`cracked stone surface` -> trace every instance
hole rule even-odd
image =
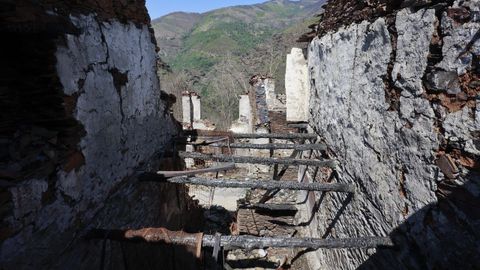
[[[172,187],[136,187],[129,177],[142,165],[145,170],[155,168],[159,164],[150,161],[156,153],[165,150],[177,129],[172,119],[165,112],[165,105],[160,98],[160,87],[156,72],[156,46],[152,41],[152,36],[147,25],[136,25],[132,23],[121,23],[114,19],[107,21],[99,21],[95,14],[70,16],[71,22],[80,29],[81,35],[64,35],[64,42],[58,42],[56,54],[58,76],[66,96],[76,96],[75,118],[84,126],[86,134],[80,141],[80,148],[85,164],[67,173],[59,168],[55,184],[48,184],[49,179],[33,179],[11,189],[15,215],[6,220],[16,228],[24,227],[21,231],[1,244],[0,269],[86,269],[99,263],[100,256],[87,255],[92,251],[100,255],[99,244],[82,242],[79,237],[88,226],[119,228],[127,226],[156,226],[170,224],[172,229],[181,229],[186,218],[180,215],[185,205],[178,196],[186,196],[179,188],[172,192]],[[47,203],[43,202],[42,196],[48,190],[54,193],[53,200]],[[160,194],[167,194],[159,199]],[[80,267],[79,258],[83,260]]]
[[[480,55],[480,44],[478,41],[473,43],[469,49],[465,50],[467,48],[467,44],[474,40],[474,36],[478,35],[479,27],[479,20],[473,20],[467,23],[459,24],[447,15],[447,12],[443,12],[441,22],[441,26],[444,37],[443,40],[443,49],[442,47],[443,58],[441,62],[436,66],[446,71],[451,71],[455,72],[459,75],[463,75],[471,68],[474,55]],[[472,11],[479,12],[480,1],[476,0],[466,1],[461,5],[466,5],[470,7]],[[459,7],[459,1],[456,1],[452,7]]]
[[[427,59],[429,52],[429,48],[436,22],[435,10],[431,9],[423,10],[419,12],[412,13],[410,9],[404,9],[397,13],[396,22],[396,27],[398,36],[397,43],[396,61],[392,73],[392,77],[397,87],[410,92],[415,95],[423,94],[422,77],[427,66]]]
[[[309,47],[308,63],[311,83],[310,122],[316,132],[330,147],[332,157],[337,158],[340,163],[341,181],[356,184],[357,192],[342,214],[336,217],[345,200],[345,195],[326,194],[317,217],[318,227],[310,228],[312,235],[322,235],[333,224],[327,237],[391,236],[398,246],[396,252],[383,249],[359,250],[320,250],[309,256],[319,269],[448,269],[461,265],[471,270],[479,254],[478,238],[470,229],[480,224],[480,217],[473,213],[473,205],[461,203],[458,198],[465,197],[472,201],[478,201],[478,174],[465,168],[458,184],[447,181],[436,165],[437,154],[443,146],[442,137],[457,137],[466,142],[463,150],[477,156],[475,139],[480,129],[478,122],[478,100],[476,110],[466,106],[460,111],[452,113],[428,99],[423,88],[430,47],[438,19],[434,10],[422,9],[413,12],[409,8],[397,12],[395,24],[398,34],[396,46],[392,45],[387,23],[382,17],[371,23],[365,22],[342,27],[338,31],[326,34],[313,40]],[[440,70],[460,75],[472,69],[472,55],[479,55],[476,51],[479,41],[475,43],[465,59],[456,59],[458,55],[472,38],[479,26],[478,22],[454,23],[449,19],[442,17],[443,49],[443,58],[436,67]],[[391,110],[385,92],[389,64],[393,66],[391,79],[399,92],[399,111]],[[440,135],[439,123],[446,132]],[[396,57],[391,59],[392,49]]]

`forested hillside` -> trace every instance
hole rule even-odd
[[[177,95],[186,90],[194,90],[202,95],[202,113],[205,118],[211,120],[221,128],[226,128],[237,116],[237,95],[249,89],[248,80],[253,74],[262,74],[274,77],[277,84],[277,90],[280,94],[284,89],[285,57],[292,46],[306,46],[295,42],[298,37],[298,33],[304,32],[308,25],[316,20],[315,15],[320,12],[324,1],[304,0],[300,1],[274,0],[262,4],[225,8],[202,14],[190,13],[173,13],[153,21],[153,25],[160,50],[159,55],[170,67],[170,71],[165,70],[161,72],[163,90]],[[181,120],[180,107],[180,99],[174,107],[176,118]]]

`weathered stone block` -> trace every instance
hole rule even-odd
[[[308,106],[310,98],[309,84],[308,79],[308,69],[306,60],[301,48],[292,48],[291,53],[287,55],[286,66],[285,84],[286,96],[287,117],[287,121],[298,122],[304,122],[308,121],[309,110]]]

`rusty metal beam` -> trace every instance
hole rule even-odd
[[[225,164],[208,168],[188,170],[184,171],[159,171],[155,173],[145,173],[141,174],[139,178],[140,178],[141,181],[149,181],[149,179],[164,179],[174,177],[189,176],[193,176],[199,174],[207,173],[212,172],[217,172],[226,171],[234,169],[236,167],[234,163],[227,163]]]
[[[211,146],[218,147],[226,147],[242,149],[269,149],[276,150],[283,149],[287,150],[291,149],[300,151],[315,150],[323,151],[327,149],[327,146],[323,144],[267,144],[261,144],[239,143],[229,143],[231,144],[223,143],[216,143]]]
[[[186,137],[176,137],[175,139],[175,143],[181,145],[187,145],[202,146],[206,146],[219,143],[222,142],[227,141],[231,138],[225,137],[195,137],[195,140],[189,140],[192,138]]]
[[[232,156],[219,154],[215,155],[210,155],[192,152],[179,152],[179,156],[182,158],[193,158],[203,160],[215,160],[221,162],[230,162],[241,163],[256,164],[269,165],[280,164],[294,166],[298,166],[303,165],[317,167],[326,167],[335,168],[336,164],[335,160],[314,160],[302,159],[280,158],[266,158],[262,157],[242,156]]]
[[[291,128],[305,129],[308,128],[309,124],[307,123],[287,123],[287,126]]]
[[[394,245],[389,237],[365,237],[355,238],[333,239],[303,238],[281,237],[259,237],[244,235],[239,236],[221,236],[220,242],[222,247],[228,250],[237,249],[246,249],[248,250],[272,247],[277,248],[296,248],[327,249],[354,249],[375,248],[382,246],[390,247]],[[203,239],[202,246],[213,246],[215,242],[215,236],[209,235],[204,235]]]
[[[241,209],[251,209],[269,211],[293,212],[297,212],[298,208],[294,205],[290,204],[264,204],[261,203],[257,204],[245,204],[240,206]]]
[[[301,133],[260,133],[256,134],[242,133],[235,133],[234,132],[233,137],[239,139],[251,139],[260,138],[281,139],[316,139],[317,135],[315,134]]]
[[[187,184],[223,188],[245,188],[269,190],[279,189],[292,190],[298,190],[319,191],[328,192],[326,191],[353,193],[355,192],[355,186],[341,183],[300,183],[296,181],[277,181],[273,180],[269,181],[259,180],[252,180],[224,179],[216,179],[180,176],[166,179],[162,177],[160,177],[154,182],[164,182],[180,184]]]
[[[206,235],[198,234],[189,234],[182,232],[175,232],[169,231],[163,228],[148,228],[139,230],[111,230],[95,229],[89,232],[86,239],[106,239],[120,241],[136,241],[154,243],[164,243],[168,244],[210,247],[221,246],[228,250],[237,249],[245,249],[249,250],[259,248],[266,248],[270,247],[281,248],[340,249],[356,249],[384,247],[391,247],[394,245],[392,241],[389,237],[367,237],[334,239],[303,238],[281,237],[258,237],[245,235],[237,236]]]
[[[286,139],[317,139],[317,134],[299,133],[235,133],[224,131],[218,131],[196,130],[191,130],[189,131],[184,131],[184,135],[194,137],[224,137],[243,138],[247,139],[248,138],[252,139],[257,138]]]

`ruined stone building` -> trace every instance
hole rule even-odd
[[[307,62],[310,88],[309,122],[314,131],[325,141],[329,148],[328,155],[339,160],[341,181],[356,184],[357,192],[353,198],[340,195],[318,195],[321,201],[318,214],[310,225],[311,234],[323,237],[336,237],[362,235],[391,235],[398,248],[391,250],[320,250],[309,256],[314,269],[478,269],[480,258],[480,241],[478,231],[480,223],[480,89],[480,4],[479,0],[459,1],[361,1],[338,0],[329,2],[313,34],[302,36],[309,41]]]
[[[0,238],[0,269],[89,269],[100,266],[102,262],[113,268],[125,267],[165,269],[186,269],[196,261],[183,247],[148,248],[145,244],[106,243],[99,241],[88,241],[83,238],[90,227],[131,228],[158,226],[195,231],[201,219],[195,214],[195,205],[187,199],[185,190],[180,186],[162,186],[138,183],[132,178],[138,171],[158,169],[160,165],[167,166],[161,160],[171,148],[171,139],[181,130],[181,126],[169,115],[164,96],[160,91],[157,75],[157,49],[150,26],[150,20],[143,1],[58,1],[0,0],[0,31],[2,38],[0,88],[0,209],[1,215]]]
[[[302,165],[298,171],[298,181],[349,184],[356,193],[300,192],[294,206],[300,209],[296,221],[302,237],[332,239],[378,236],[392,238],[394,248],[297,250],[306,257],[308,269],[479,269],[480,255],[480,26],[480,1],[330,0],[309,33],[298,39],[309,44],[306,50],[293,48],[286,60],[286,96],[275,95],[273,78],[253,77],[251,92],[240,96],[239,119],[231,126],[231,134],[295,133],[287,124],[302,124],[314,139],[326,147],[304,155],[304,159],[335,160],[335,169],[316,170]],[[90,229],[99,228],[111,229],[159,227],[188,232],[202,232],[203,213],[184,185],[143,183],[136,178],[142,172],[185,170],[185,164],[176,159],[175,138],[183,136],[182,130],[214,130],[214,126],[201,117],[201,98],[195,93],[183,93],[183,123],[177,122],[169,112],[169,97],[161,92],[157,75],[157,47],[144,1],[110,0],[95,1],[17,0],[0,0],[0,33],[2,37],[0,78],[0,269],[194,269],[203,267],[192,248],[176,245],[91,240],[87,237]],[[270,151],[243,150],[239,154],[271,157]],[[269,139],[253,139],[248,143],[269,144]]]

